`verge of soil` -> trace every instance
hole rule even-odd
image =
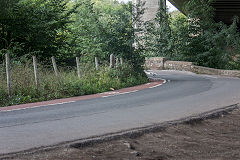
[[[53,148],[39,150],[34,152],[22,153],[2,157],[2,159],[25,160],[104,160],[121,160],[125,159],[134,160],[140,159],[149,160],[190,160],[194,159],[203,160],[240,160],[240,112],[239,105],[234,105],[228,107],[189,117],[177,121],[169,122],[153,126],[137,129],[120,134],[120,132],[114,139],[114,135],[107,135],[104,137],[93,138],[92,140],[75,142],[66,145]]]

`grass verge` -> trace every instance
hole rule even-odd
[[[35,83],[34,74],[32,65],[28,64],[11,64],[11,84],[12,96],[10,99],[8,96],[6,84],[6,75],[4,67],[0,67],[0,107],[26,103],[43,101],[62,98],[92,94],[104,92],[108,91],[112,89],[118,89],[132,86],[142,84],[147,82],[147,78],[144,72],[136,72],[131,65],[127,64],[122,65],[111,69],[107,66],[101,67],[97,71],[92,64],[86,64],[81,69],[82,78],[79,80],[75,68],[67,67],[69,68],[59,68],[59,76],[55,76],[53,70],[48,67],[40,65],[38,67],[40,86],[41,87],[37,90]]]

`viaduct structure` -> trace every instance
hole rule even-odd
[[[237,15],[240,19],[240,0],[215,0],[212,4],[212,5],[215,9],[215,21],[222,21],[226,24],[231,24],[233,16]],[[149,0],[145,0],[146,2],[146,6],[145,4],[146,9],[144,17],[144,21],[145,20],[153,19],[154,18],[160,3],[160,1],[162,1],[164,5],[165,3],[166,5],[166,0]],[[181,11],[183,12],[183,9],[184,3],[188,1],[189,0],[169,0],[173,5]],[[133,0],[133,2],[136,2],[138,0]]]
[[[146,8],[143,18],[144,21],[146,21],[150,20],[154,18],[161,3],[162,4],[163,4],[165,8],[166,6],[166,0],[142,0],[140,1],[145,1],[145,5],[144,7]],[[132,0],[133,4],[135,4],[139,1],[137,0]],[[159,2],[161,1],[162,3]]]

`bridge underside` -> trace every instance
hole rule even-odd
[[[217,22],[222,21],[227,24],[231,24],[233,17],[233,16],[238,15],[236,16],[240,17],[240,0],[217,0],[213,2],[212,5],[215,9],[215,14],[216,12],[215,19]],[[183,11],[183,7],[184,3],[188,1],[189,0],[169,0],[173,5],[181,11]]]

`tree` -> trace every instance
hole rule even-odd
[[[169,19],[170,19],[170,15],[167,11],[163,4],[161,4],[157,12],[156,17],[152,20],[146,23],[146,27],[147,33],[145,36],[145,45],[147,52],[147,56],[152,56],[167,57],[172,58],[173,56],[173,42],[172,31],[171,31]],[[159,1],[162,3],[163,3],[163,1]]]
[[[236,68],[237,65],[233,58],[237,54],[239,54],[239,50],[237,50],[237,44],[235,43],[239,41],[239,32],[237,32],[237,28],[238,18],[234,18],[232,25],[228,26],[222,23],[223,22],[218,22],[218,23],[214,21],[214,9],[211,5],[213,0],[204,1],[206,0],[194,1],[192,0],[185,4],[185,8],[189,18],[188,23],[188,34],[186,51],[182,53],[186,59],[194,62],[198,65],[200,65],[214,68],[227,69],[231,69]],[[229,52],[227,48],[231,48],[235,51]]]
[[[4,5],[2,6],[6,9],[1,10],[0,25],[1,36],[0,45],[2,53],[8,50],[11,52],[12,56],[17,57],[25,56],[33,54],[36,54],[43,60],[53,55],[56,55],[60,46],[64,44],[64,34],[61,33],[66,29],[66,24],[70,23],[70,16],[74,11],[77,7],[68,8],[68,4],[71,0],[15,0],[7,4],[5,0],[2,0]],[[14,52],[14,48],[18,47],[21,48],[21,52]]]
[[[166,13],[166,11],[160,8],[154,20],[148,23],[147,28],[148,33],[146,34],[146,38],[144,42],[147,49],[146,51],[147,55],[154,56],[162,56],[167,57],[174,60],[182,60],[194,62],[197,65],[209,67],[213,68],[228,69],[239,69],[240,65],[237,59],[240,52],[240,35],[237,28],[239,22],[237,17],[233,18],[233,22],[229,27],[221,22],[214,22],[214,8],[211,6],[212,0],[201,0],[197,1],[191,0],[186,3],[184,8],[186,13],[188,13],[188,18],[181,14],[172,18]]]
[[[60,49],[61,53],[58,58],[61,59],[65,61],[73,61],[76,56],[80,56],[82,61],[93,61],[94,57],[99,57],[97,58],[103,59],[107,51],[104,49],[106,45],[103,41],[101,36],[103,29],[103,27],[99,20],[101,16],[101,15],[97,13],[94,7],[94,3],[89,0],[77,0],[73,3],[78,6],[79,6],[75,13],[71,18],[73,22],[73,23],[69,24],[68,27],[68,31],[66,34],[67,37],[66,42],[64,46],[61,50]]]
[[[173,45],[172,55],[171,59],[176,60],[185,60],[183,54],[187,49],[186,50],[188,43],[188,34],[189,36],[188,27],[188,21],[187,17],[178,11],[174,11],[176,12],[170,13],[171,15],[170,20],[169,18],[170,28],[172,33]]]
[[[128,61],[132,64],[137,68],[144,63],[144,57],[141,56],[140,51],[141,47],[135,48],[133,45],[134,41],[138,43],[139,40],[136,35],[136,33],[141,31],[133,27],[136,23],[140,24],[140,17],[143,13],[143,9],[139,6],[133,6],[131,2],[126,4],[115,1],[107,0],[101,1],[97,1],[84,0],[80,1],[75,1],[75,3],[80,5],[77,13],[72,17],[75,22],[69,25],[68,42],[66,48],[71,48],[71,53],[67,50],[63,50],[64,54],[68,55],[68,59],[76,55],[80,56],[82,61],[93,61],[94,57],[98,57],[102,63],[103,60],[108,61],[110,54],[114,54],[117,57],[121,57]],[[138,9],[138,12],[132,14],[132,9]]]

